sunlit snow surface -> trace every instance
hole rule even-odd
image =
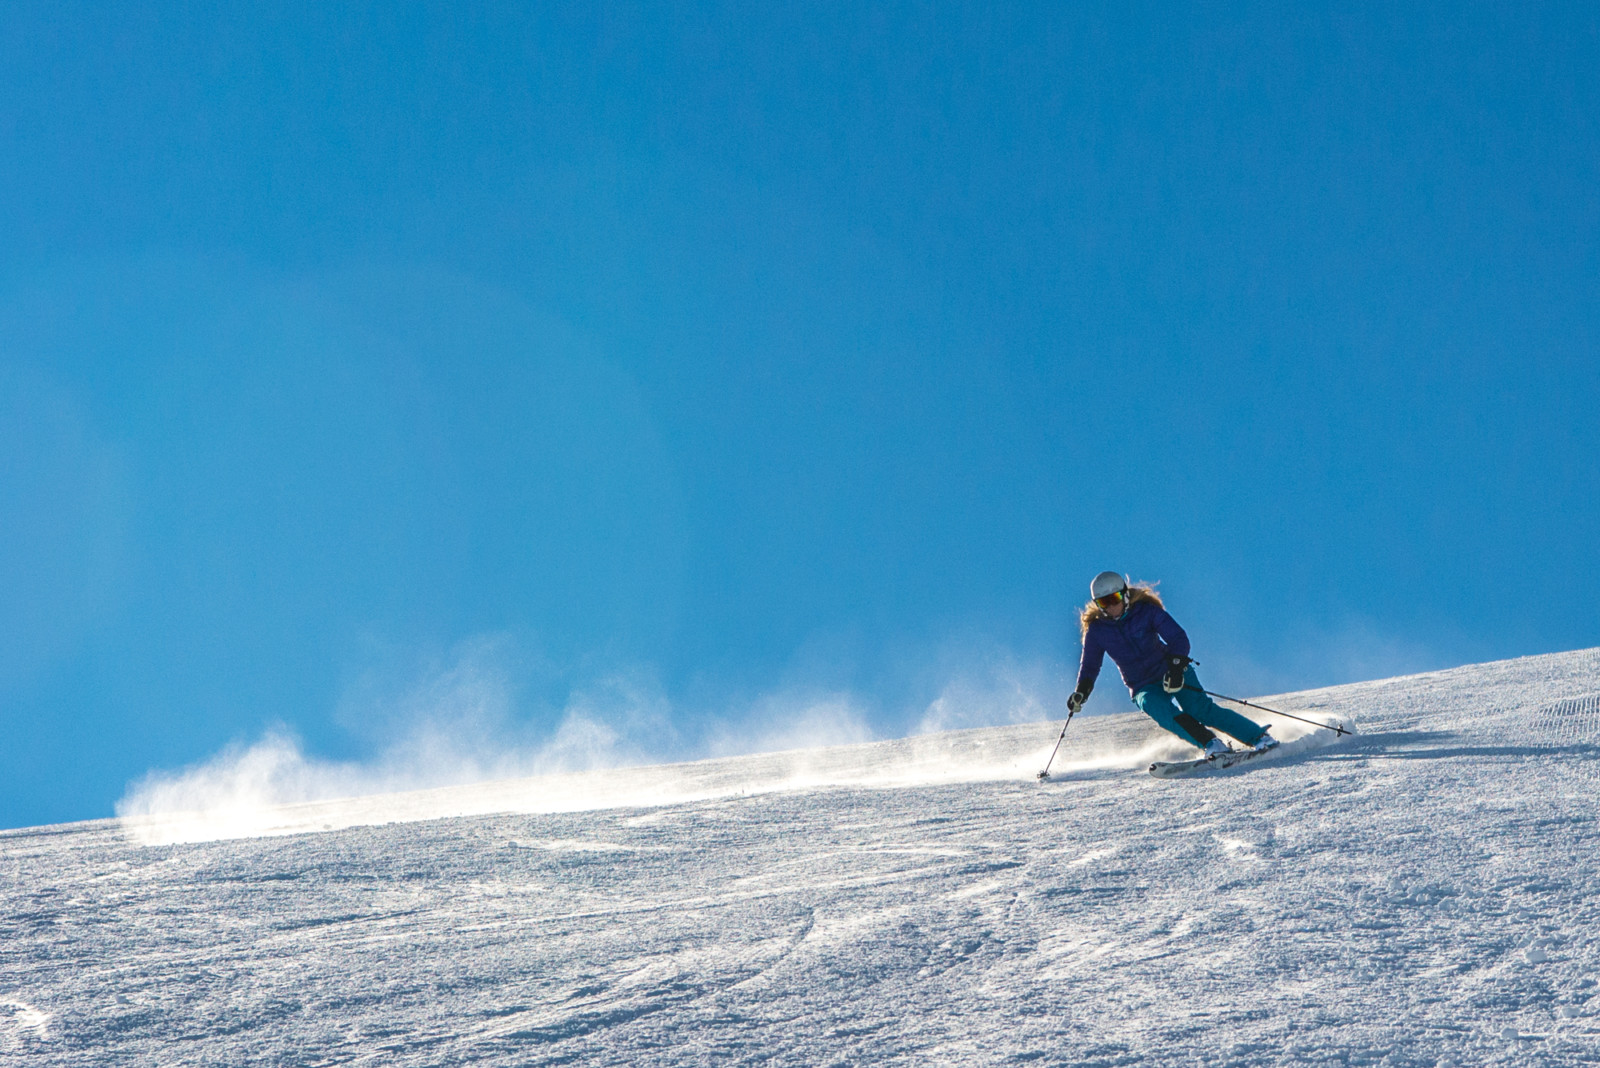
[[[1266,702],[1305,715],[1354,721],[1361,733],[1326,747],[1304,737],[1281,755],[1214,777],[1155,781],[1141,767],[1167,744],[1136,714],[1074,721],[1052,782],[1033,781],[1060,724],[1000,728],[891,743],[230,814],[58,826],[0,834],[5,883],[0,963],[0,1061],[22,1065],[873,1064],[1579,1064],[1600,1062],[1600,778],[1600,649],[1297,694]]]

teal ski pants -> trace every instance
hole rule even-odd
[[[1209,739],[1199,736],[1192,728],[1186,729],[1183,720],[1190,719],[1204,727],[1220,731],[1247,745],[1253,745],[1266,733],[1266,728],[1236,712],[1218,705],[1203,690],[1194,668],[1190,665],[1185,672],[1185,688],[1176,694],[1167,693],[1159,681],[1138,691],[1134,696],[1135,704],[1162,727],[1188,742],[1204,747]]]

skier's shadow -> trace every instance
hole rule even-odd
[[[1315,760],[1332,761],[1374,758],[1416,760],[1550,757],[1561,758],[1593,758],[1600,755],[1600,745],[1589,743],[1511,746],[1466,744],[1461,735],[1446,731],[1391,731],[1368,734],[1356,734],[1352,739],[1334,747],[1313,749],[1292,756],[1285,763]]]

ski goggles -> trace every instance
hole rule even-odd
[[[1127,602],[1127,595],[1126,591],[1117,591],[1095,598],[1094,603],[1099,607],[1103,609],[1108,609],[1113,606],[1119,604],[1123,604]]]

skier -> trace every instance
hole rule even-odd
[[[1207,761],[1230,751],[1229,745],[1207,728],[1220,730],[1259,752],[1279,745],[1265,727],[1212,701],[1203,691],[1189,658],[1190,643],[1186,633],[1166,610],[1156,591],[1145,585],[1130,586],[1123,575],[1108,571],[1096,575],[1091,584],[1091,600],[1081,613],[1082,654],[1075,692],[1068,699],[1069,713],[1075,713],[1089,696],[1108,652],[1112,656],[1138,707],[1165,729],[1200,747]]]

